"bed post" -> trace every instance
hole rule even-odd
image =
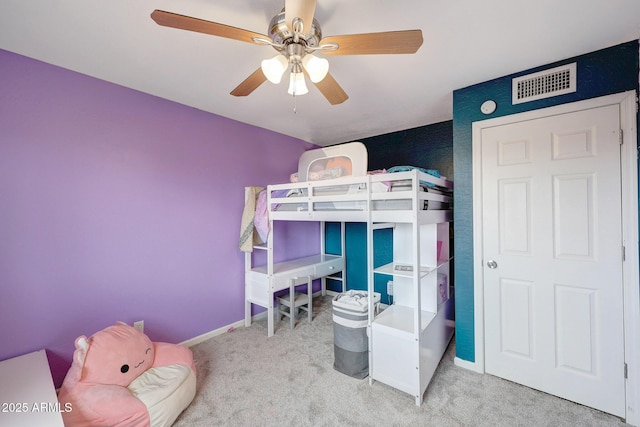
[[[247,298],[247,273],[251,268],[251,252],[244,252],[245,266],[245,279],[244,283],[245,299],[245,327],[250,327],[251,323],[251,302]],[[249,187],[244,187],[244,201],[246,206],[249,192]]]

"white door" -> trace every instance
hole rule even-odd
[[[619,104],[483,129],[481,134],[482,168],[483,261],[485,330],[485,368],[488,373],[619,416],[625,417],[621,204],[620,127]]]

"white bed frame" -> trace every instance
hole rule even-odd
[[[321,277],[325,294],[325,276],[341,272],[344,280],[345,261],[343,256],[324,254],[324,222],[337,222],[341,224],[342,254],[345,254],[344,239],[345,222],[363,222],[367,224],[367,243],[369,310],[368,332],[369,340],[369,382],[376,380],[413,395],[418,406],[422,403],[424,393],[451,339],[454,329],[449,284],[451,255],[449,248],[449,222],[453,220],[452,209],[422,209],[430,201],[451,205],[453,184],[444,178],[438,178],[417,170],[398,173],[344,177],[328,180],[269,185],[267,191],[269,222],[273,231],[273,221],[319,221],[321,225],[321,254],[296,260],[273,264],[273,232],[264,248],[267,252],[267,264],[259,267],[251,267],[251,254],[247,254],[245,289],[246,295],[245,325],[251,325],[251,303],[267,307],[269,336],[273,335],[273,292],[288,288],[292,291],[294,286],[307,282],[309,293],[311,280]],[[373,257],[373,235],[377,229],[394,228],[394,263],[374,268]],[[376,317],[374,310],[374,274],[389,275],[394,283],[394,303]],[[404,183],[400,191],[378,192],[382,184]],[[295,197],[275,197],[274,193],[281,194],[284,190],[302,194]],[[439,188],[443,193],[424,191],[424,182]],[[401,264],[406,270],[397,270]],[[343,279],[343,292],[347,289]]]

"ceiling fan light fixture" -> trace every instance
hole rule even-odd
[[[317,83],[323,80],[326,76],[328,72],[329,68],[329,63],[327,59],[317,57],[311,54],[308,54],[303,57],[302,62],[305,69],[309,75],[310,79],[313,83]]]
[[[292,64],[292,71],[290,75],[290,81],[288,91],[289,94],[295,96],[303,95],[308,93],[308,89],[306,85],[303,72],[300,65],[296,63],[297,64]]]
[[[286,70],[288,66],[288,62],[284,55],[279,54],[272,58],[261,62],[261,68],[264,74],[270,82],[275,84],[279,84],[281,80],[282,76]]]
[[[223,24],[161,10],[154,10],[150,16],[158,25],[272,47],[279,53],[276,57],[262,62],[261,66],[230,92],[234,96],[247,96],[267,80],[278,85],[287,68],[287,63],[291,64],[289,93],[293,95],[301,95],[308,92],[304,76],[306,72],[322,94],[333,105],[340,104],[348,99],[348,95],[328,72],[328,61],[311,55],[314,51],[320,51],[327,55],[410,54],[417,52],[423,42],[422,31],[418,29],[411,30],[353,34],[338,36],[323,37],[319,23],[314,17],[317,0],[285,0],[285,8],[271,19],[267,35]]]

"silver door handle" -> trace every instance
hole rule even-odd
[[[496,261],[492,260],[491,260],[487,262],[487,266],[492,269],[498,268],[497,267],[498,265]]]

